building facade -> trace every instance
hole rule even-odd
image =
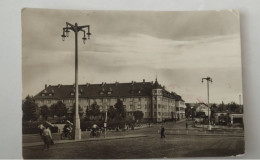
[[[167,91],[163,86],[158,83],[157,78],[154,83],[152,82],[145,82],[145,79],[141,82],[120,83],[118,82],[113,83],[91,84],[88,83],[83,85],[79,85],[79,104],[84,113],[91,104],[96,103],[100,106],[100,111],[105,111],[110,106],[114,106],[119,98],[122,101],[129,115],[131,115],[135,111],[142,111],[144,115],[144,120],[151,122],[161,122],[164,120],[185,117],[179,115],[184,114],[185,106],[184,100],[178,95],[176,93]],[[47,105],[49,107],[53,104],[57,103],[58,101],[62,101],[66,106],[69,109],[74,105],[75,101],[75,85],[63,85],[59,84],[54,86],[49,85],[48,87],[46,84],[44,89],[33,97],[38,105],[39,106]]]

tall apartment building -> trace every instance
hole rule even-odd
[[[185,113],[179,112],[184,110],[185,106],[184,100],[178,95],[176,93],[167,91],[163,86],[158,83],[157,78],[154,83],[152,82],[145,82],[145,79],[141,82],[120,83],[118,82],[112,83],[92,84],[86,83],[88,84],[79,85],[79,104],[85,112],[88,107],[95,102],[100,106],[100,110],[104,111],[110,106],[114,106],[118,98],[122,100],[128,114],[132,114],[134,110],[135,111],[142,111],[144,114],[144,119],[148,121],[155,122],[160,122],[167,119],[178,118],[183,118]],[[49,106],[61,100],[66,106],[68,108],[72,107],[75,102],[75,85],[64,85],[60,84],[55,86],[49,85],[50,86],[45,85],[45,88],[36,95],[34,96],[36,103],[40,106],[46,105]]]

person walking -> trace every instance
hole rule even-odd
[[[49,128],[49,126],[45,126],[43,130],[42,137],[43,135],[44,146],[44,150],[48,150],[51,144],[53,144],[53,142],[51,132]]]
[[[41,124],[37,127],[39,128],[40,137],[42,138],[42,136],[44,128],[43,124]]]
[[[161,138],[165,138],[165,130],[164,126],[161,126],[161,133],[160,131],[161,135]]]

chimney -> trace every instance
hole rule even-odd
[[[47,88],[47,84],[45,84],[45,90]]]
[[[143,83],[145,83],[145,79],[143,79]]]
[[[132,85],[134,85],[134,81],[132,81]]]

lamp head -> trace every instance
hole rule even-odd
[[[81,39],[83,39],[83,43],[85,44],[87,39],[85,36]]]
[[[65,30],[66,36],[67,37],[69,37],[69,32],[71,32],[67,29]]]
[[[62,41],[65,41],[66,36],[63,34],[60,36],[62,37]]]

